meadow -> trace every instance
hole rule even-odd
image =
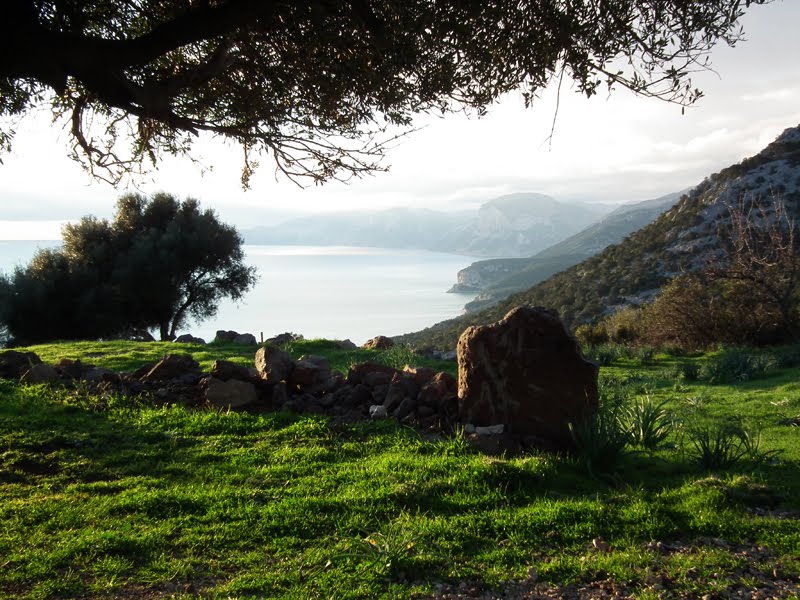
[[[731,349],[691,356],[607,347],[592,351],[599,363],[604,410],[594,422],[575,426],[580,452],[562,456],[533,452],[518,456],[488,456],[476,450],[462,430],[448,436],[417,430],[390,420],[335,425],[322,416],[278,412],[250,413],[191,408],[139,398],[89,396],[79,387],[53,388],[0,381],[0,597],[11,598],[456,598],[525,597],[536,593],[570,597],[627,596],[641,598],[706,597],[799,597],[800,564],[800,369],[796,347],[760,353]],[[253,347],[85,342],[30,347],[47,362],[75,357],[114,370],[131,370],[175,350],[192,354],[207,370],[216,357],[252,365]],[[396,365],[413,361],[455,371],[455,363],[428,362],[403,349],[345,352],[325,341],[294,341],[291,354],[324,353],[338,370],[367,357]]]

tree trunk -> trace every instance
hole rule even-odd
[[[159,323],[160,333],[160,341],[172,341],[174,338],[174,334],[170,332],[169,321],[165,322]]]

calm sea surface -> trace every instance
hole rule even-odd
[[[340,247],[271,246],[245,246],[247,262],[258,269],[259,280],[255,288],[238,304],[222,301],[217,316],[198,324],[192,324],[183,331],[211,340],[216,330],[225,329],[252,333],[258,338],[262,332],[265,338],[286,331],[303,334],[307,338],[350,339],[358,344],[379,334],[392,336],[421,329],[439,321],[457,316],[471,296],[445,293],[456,280],[456,272],[475,260],[469,257],[410,250]],[[0,241],[0,271],[8,273],[17,265],[26,265],[38,248],[57,246],[57,242]]]

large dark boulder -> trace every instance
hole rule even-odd
[[[509,312],[501,321],[491,325],[470,327],[460,337],[457,348],[459,372],[458,387],[460,421],[478,426],[503,425],[506,433],[534,436],[550,447],[567,448],[571,445],[568,424],[584,419],[598,408],[598,365],[583,358],[578,344],[555,313],[542,308],[518,307]]]

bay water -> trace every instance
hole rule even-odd
[[[277,246],[245,245],[246,263],[257,268],[259,278],[255,287],[238,304],[223,299],[216,316],[199,323],[191,323],[178,333],[189,333],[210,341],[218,329],[252,333],[259,339],[263,332],[264,339],[286,331],[301,334],[308,338],[350,339],[358,345],[377,335],[391,336],[418,330],[443,320],[457,316],[472,296],[445,292],[456,280],[457,272],[475,260],[471,257],[414,250],[349,247]],[[58,242],[0,241],[0,270],[8,274],[15,266],[27,264],[38,248],[58,247]]]

